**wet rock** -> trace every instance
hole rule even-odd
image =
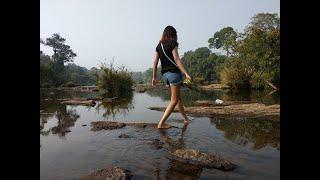
[[[205,167],[214,168],[222,170],[227,171],[233,170],[236,166],[232,163],[216,154],[201,152],[196,150],[190,149],[179,149],[171,153],[170,151],[169,156],[169,158],[175,160],[185,163],[189,163],[195,165],[199,165]]]
[[[117,100],[119,100],[119,98],[118,97],[115,97],[111,98],[103,98],[103,102],[108,102],[109,103],[113,102]]]
[[[228,101],[221,103],[223,104],[218,104],[214,101],[210,100],[200,100],[195,102],[195,106],[202,106],[206,107],[213,106],[225,106],[234,105],[247,104],[254,103],[256,102],[248,101]]]
[[[67,133],[72,131],[68,129],[67,129],[62,131],[60,132],[62,133]]]
[[[173,160],[171,160],[170,163],[168,170],[167,169],[166,179],[195,179],[193,180],[199,179],[203,168],[202,166],[185,163],[179,161]]]
[[[133,89],[137,92],[138,92],[142,93],[146,91],[147,89],[147,88],[140,86],[138,86]]]
[[[186,114],[197,117],[246,117],[259,118],[263,118],[271,120],[278,121],[280,120],[280,105],[278,104],[270,105],[268,106],[264,104],[258,103],[249,103],[241,104],[243,103],[239,104],[235,104],[226,106],[213,106],[197,107],[199,106],[191,107],[185,107],[185,110]],[[150,110],[165,111],[166,107],[149,107]],[[178,108],[175,108],[173,112],[178,112]]]
[[[230,89],[230,86],[222,84],[211,84],[209,85],[205,86],[201,86],[199,87],[203,90],[209,90],[224,89]]]
[[[85,99],[87,100],[100,101],[104,99],[100,97],[90,97]]]
[[[68,101],[72,99],[63,98],[59,98],[55,100],[58,101]]]
[[[95,101],[91,100],[68,100],[66,101],[62,101],[61,104],[72,105],[81,105],[94,106],[96,104]]]
[[[94,131],[98,131],[103,129],[108,130],[123,128],[123,127],[127,125],[124,123],[117,122],[105,121],[98,121],[94,122],[91,122],[92,129],[90,130]]]
[[[130,138],[130,136],[125,134],[122,134],[117,137],[121,138]]]
[[[154,147],[156,148],[154,149],[162,149],[164,144],[163,142],[162,142],[158,139],[153,139],[150,144]]]
[[[131,179],[132,175],[130,171],[120,167],[114,166],[116,167],[111,167],[103,169],[98,170],[91,173],[87,175],[80,177],[79,176],[79,180],[127,180]]]

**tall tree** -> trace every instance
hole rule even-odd
[[[61,60],[59,61],[68,62],[73,62],[73,58],[76,57],[76,52],[75,54],[71,48],[70,50],[70,46],[65,44],[65,38],[63,38],[58,34],[56,33],[52,35],[52,37],[46,39],[46,42],[44,42],[45,45],[53,48],[53,55],[52,57],[54,61],[55,62]]]
[[[235,46],[236,44],[237,34],[232,27],[226,27],[215,33],[213,37],[208,40],[210,50],[212,48],[219,49],[221,48],[227,52],[227,56],[228,56],[233,52],[236,47]]]

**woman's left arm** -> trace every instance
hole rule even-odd
[[[155,86],[157,81],[156,82],[157,76],[156,78],[157,74],[157,67],[159,59],[159,55],[156,51],[153,58],[153,66],[152,81],[152,86]]]
[[[178,49],[177,51],[178,47],[175,47],[172,51],[174,59],[175,62],[181,71],[185,74],[187,78],[191,79],[190,75],[189,75],[181,61],[180,57],[179,56]]]

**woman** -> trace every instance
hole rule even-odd
[[[170,87],[171,95],[171,99],[162,117],[157,126],[160,129],[165,129],[171,127],[165,123],[167,119],[171,113],[174,109],[177,104],[178,109],[184,119],[184,124],[188,124],[189,120],[185,113],[184,109],[183,104],[180,97],[180,86],[182,83],[182,76],[181,71],[185,74],[186,78],[192,79],[189,75],[181,62],[178,52],[177,32],[176,32],[175,28],[171,26],[167,26],[164,30],[160,41],[156,48],[156,51],[154,57],[153,69],[152,82],[152,86],[155,86],[157,82],[156,78],[157,70],[157,66],[160,57],[161,65],[161,73],[165,82],[167,87]],[[172,60],[175,62],[171,62],[170,59]],[[163,49],[165,52],[164,54]],[[168,57],[171,59],[166,58]]]

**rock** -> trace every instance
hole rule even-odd
[[[130,136],[125,134],[122,134],[117,137],[121,138],[130,138]]]
[[[211,84],[209,85],[205,86],[201,86],[199,87],[203,90],[209,90],[224,89],[230,89],[230,86],[222,84]]]
[[[260,118],[264,118],[269,120],[280,121],[280,105],[278,104],[270,105],[268,106],[264,104],[258,103],[246,103],[244,104],[238,104],[223,106],[209,106],[201,107],[197,106],[193,107],[185,107],[185,111],[187,115],[190,115],[196,117],[237,117]],[[149,107],[150,110],[165,111],[166,107]],[[178,112],[178,108],[175,108],[173,112]]]
[[[60,98],[55,100],[58,101],[68,101],[72,99]],[[75,99],[74,98],[74,100],[75,100]]]
[[[85,124],[81,125],[84,126],[88,126]]]
[[[113,101],[120,99],[118,97],[114,97],[112,98],[103,98],[103,102],[109,102],[107,103],[115,102]]]
[[[196,150],[190,149],[179,149],[173,152],[174,153],[169,152],[169,158],[175,160],[185,163],[189,163],[195,165],[199,165],[205,167],[214,168],[222,170],[227,171],[233,170],[235,167],[235,165],[227,160],[221,157],[216,154],[201,152]]]
[[[68,100],[66,101],[62,101],[61,104],[72,105],[81,105],[94,106],[96,104],[95,101],[91,100]]]
[[[72,131],[68,129],[67,129],[65,130],[63,130],[62,133],[67,133]]]
[[[160,139],[153,139],[150,144],[154,146],[156,149],[160,149],[163,148],[164,143],[159,140]]]
[[[134,88],[136,92],[138,92],[142,93],[146,91],[147,89],[147,88],[140,86],[138,86]]]
[[[104,99],[100,97],[89,97],[91,98],[86,98],[86,100],[100,101]]]
[[[124,123],[117,122],[105,121],[98,121],[94,122],[91,122],[92,129],[90,130],[94,131],[98,131],[103,129],[108,130],[123,128],[123,127],[127,125]]]
[[[200,101],[195,101],[194,105],[197,106],[202,106],[206,107],[207,105],[207,107],[212,106],[224,106],[235,105],[246,104],[255,103],[257,102],[247,101],[226,101],[220,104],[215,102],[216,101],[208,100],[198,100]]]
[[[103,169],[98,170],[91,173],[87,175],[80,177],[79,176],[79,180],[127,180],[131,179],[132,175],[130,171],[120,167],[114,166],[116,167],[110,167]]]

